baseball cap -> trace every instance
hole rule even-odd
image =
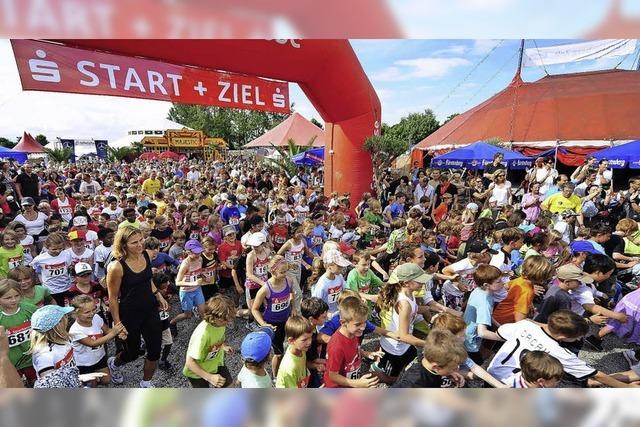
[[[249,333],[243,340],[241,344],[241,355],[244,360],[250,360],[257,363],[264,361],[269,355],[271,351],[272,341],[274,334],[273,330],[268,327],[262,327],[256,331]]]
[[[353,255],[356,251],[356,249],[348,243],[344,241],[343,241],[339,243],[339,249],[344,255],[349,256]]]
[[[223,237],[224,236],[226,236],[230,234],[235,234],[236,232],[235,226],[231,225],[227,225],[222,228]]]
[[[81,240],[86,241],[86,231],[82,230],[75,230],[68,233],[68,237],[70,241],[77,240]]]
[[[324,254],[323,259],[324,264],[335,264],[341,267],[347,267],[351,265],[351,262],[344,257],[339,250],[335,249],[331,249]]]
[[[488,246],[486,242],[479,240],[472,240],[474,241],[469,241],[467,244],[467,252],[470,253],[478,253],[487,252],[493,255],[497,254],[498,252],[494,250],[493,250]]]
[[[489,203],[495,203],[497,202],[497,198],[493,196],[492,195],[489,199]]]
[[[561,215],[563,218],[567,218],[571,216],[577,216],[576,212],[572,210],[569,209],[562,212]]]
[[[347,243],[352,243],[350,242],[358,241],[360,238],[360,236],[353,232],[346,232],[348,233],[344,233],[341,237],[341,241]]]
[[[203,248],[201,244],[198,240],[190,240],[188,241],[187,241],[184,248],[187,250],[192,252],[196,254],[199,254],[203,252]]]
[[[86,217],[82,216],[78,216],[73,219],[73,226],[84,226],[88,225],[88,222]]]
[[[92,273],[92,269],[90,265],[87,263],[83,262],[79,262],[74,266],[74,270],[76,275],[81,275],[87,273]]]
[[[21,206],[34,206],[35,204],[35,202],[33,198],[29,197],[23,197],[21,201]]]
[[[257,232],[253,233],[247,238],[246,243],[247,246],[257,247],[266,242],[266,237],[264,233],[260,232]]]
[[[55,305],[45,305],[34,312],[31,318],[31,325],[32,329],[41,332],[46,332],[54,328],[62,319],[65,315],[74,311],[74,307],[63,307]]]
[[[601,253],[597,251],[592,244],[593,243],[583,240],[579,240],[581,241],[575,241],[571,242],[570,247],[572,254],[575,254],[581,252],[586,252],[594,254],[598,254]]]
[[[405,263],[398,266],[393,273],[389,279],[389,283],[394,283],[412,281],[424,284],[430,280],[431,276],[425,273],[421,267],[414,263]]]
[[[587,274],[583,272],[580,268],[573,264],[567,264],[557,269],[557,278],[564,281],[569,280],[575,280],[589,284],[594,282],[593,278]]]
[[[479,209],[479,208],[478,204],[472,202],[467,204],[466,208],[473,211],[478,211]]]

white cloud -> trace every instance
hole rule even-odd
[[[396,81],[407,80],[417,78],[440,78],[446,75],[454,68],[471,65],[471,62],[463,58],[417,58],[413,59],[399,60],[394,62],[394,66],[388,67],[381,71],[372,75],[372,79],[376,81]]]
[[[446,48],[434,51],[432,55],[436,56],[445,55],[460,55],[464,54],[468,51],[468,47],[464,45],[453,45]]]
[[[477,55],[485,55],[490,52],[490,51],[501,42],[499,40],[485,39],[476,39],[471,50],[471,53]]]

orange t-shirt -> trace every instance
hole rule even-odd
[[[514,323],[515,321],[514,313],[517,312],[526,316],[529,314],[533,301],[535,295],[533,285],[526,279],[519,277],[509,282],[507,286],[508,290],[507,297],[502,301],[496,305],[493,312],[493,316],[496,321],[501,324]]]

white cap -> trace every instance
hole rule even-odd
[[[80,262],[74,266],[75,275],[79,275],[88,272],[92,272],[92,268],[91,267],[88,263]]]
[[[497,202],[497,198],[493,196],[492,195],[489,199],[489,203],[492,203]]]
[[[253,233],[247,238],[246,243],[247,246],[256,247],[266,242],[266,238],[265,234],[259,231],[254,233]]]
[[[466,208],[471,210],[474,211],[478,211],[479,207],[478,204],[472,202],[467,204]]]
[[[82,216],[78,216],[73,219],[73,225],[76,226],[84,226],[88,225],[88,222],[86,217]]]
[[[340,251],[335,249],[331,249],[324,254],[323,259],[324,264],[335,264],[341,267],[347,267],[351,265],[351,262],[344,258]]]

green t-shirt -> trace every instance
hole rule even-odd
[[[9,358],[11,362],[18,370],[32,366],[32,359],[31,354],[27,354],[30,347],[31,316],[38,309],[33,305],[24,301],[20,301],[18,311],[14,314],[9,315],[0,310],[0,325],[5,327],[9,343]]]
[[[352,269],[349,273],[346,281],[347,287],[353,291],[358,292],[367,293],[365,294],[376,293],[375,289],[379,288],[382,285],[383,281],[374,274],[373,271],[369,270],[368,271],[365,276],[360,275],[356,269]],[[375,292],[370,292],[373,290]]]
[[[310,376],[309,371],[306,366],[306,354],[303,353],[302,356],[297,356],[289,349],[288,349],[282,359],[278,372],[276,382],[276,388],[307,388]]]
[[[49,290],[43,286],[37,284],[34,288],[34,296],[31,298],[24,296],[23,295],[22,300],[31,304],[39,308],[46,304],[50,304],[53,300]]]
[[[3,247],[0,247],[0,278],[6,278],[9,271],[10,270],[19,266],[22,265],[23,259],[23,247],[18,244],[12,249],[7,249]]]
[[[377,214],[370,211],[366,211],[363,216],[365,220],[366,220],[370,223],[379,226],[381,226],[383,219],[382,215]]]
[[[194,330],[189,341],[187,355],[197,361],[201,368],[209,373],[217,373],[219,367],[224,365],[224,352],[221,347],[224,343],[226,327],[220,327],[214,326],[204,321],[202,321]],[[185,364],[183,370],[183,374],[190,378],[198,379],[200,377],[191,371]]]

